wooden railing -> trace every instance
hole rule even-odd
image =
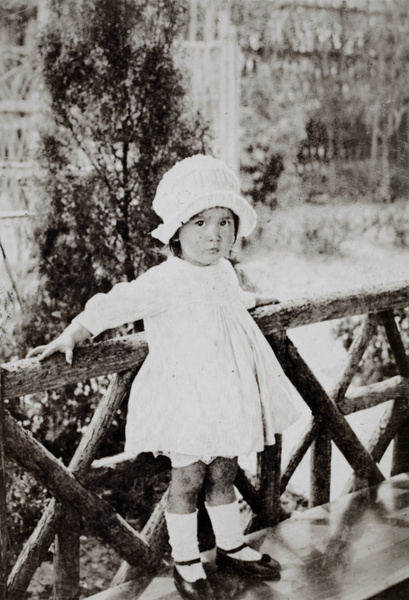
[[[82,515],[89,531],[116,550],[124,562],[112,583],[120,583],[130,578],[139,577],[141,592],[160,567],[166,536],[164,521],[165,494],[141,532],[136,531],[91,489],[97,484],[101,485],[105,478],[127,473],[129,477],[137,477],[146,459],[146,454],[129,460],[125,455],[94,462],[99,446],[148,351],[144,333],[84,346],[76,349],[73,366],[66,365],[63,356],[54,356],[41,364],[36,358],[1,365],[0,438],[0,563],[1,572],[0,599],[17,600],[23,598],[30,581],[55,537],[54,570],[55,576],[54,599],[79,598],[79,522]],[[302,438],[281,471],[281,436],[277,436],[277,444],[261,453],[258,484],[249,480],[243,470],[239,470],[236,486],[252,510],[248,531],[274,524],[281,518],[280,497],[308,448],[312,445],[311,487],[310,504],[315,505],[329,501],[331,439],[337,445],[353,469],[354,475],[345,488],[345,492],[384,480],[377,464],[391,441],[395,438],[392,474],[409,470],[408,436],[409,432],[409,365],[392,310],[409,306],[409,284],[391,286],[261,307],[253,311],[253,315],[278,357],[286,373],[312,411],[312,417]],[[115,373],[68,467],[62,464],[12,418],[4,407],[3,400],[59,387],[108,373]],[[50,491],[54,498],[48,506],[8,577],[6,586],[6,549],[4,471],[4,452],[30,472]],[[326,393],[286,334],[286,329],[353,315],[365,315],[357,335],[348,353],[345,364],[330,393]],[[368,343],[379,325],[384,326],[400,375],[383,382],[360,388],[349,394],[348,389]],[[365,448],[343,416],[387,400],[393,400]],[[166,461],[157,461],[157,469],[167,468]]]

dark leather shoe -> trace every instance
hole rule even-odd
[[[174,569],[174,580],[175,586],[181,597],[186,600],[216,600],[212,587],[207,579],[200,579],[194,582],[189,582],[184,579],[175,566]]]
[[[263,554],[259,560],[253,561],[249,561],[237,559],[233,555],[238,552],[246,546],[246,543],[238,548],[228,551],[217,548],[216,557],[216,563],[219,567],[232,569],[266,580],[279,580],[281,576],[280,574],[281,568],[279,563],[267,554]]]

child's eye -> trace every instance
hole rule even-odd
[[[203,219],[199,219],[195,221],[195,224],[199,226],[200,227],[204,225],[204,221]]]
[[[231,225],[231,221],[228,219],[223,219],[220,224],[224,227],[227,226]]]

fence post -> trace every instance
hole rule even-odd
[[[316,439],[311,446],[311,463],[310,476],[311,486],[309,503],[309,507],[325,504],[330,501],[331,463],[332,450],[331,443],[331,438],[327,430],[321,429]]]
[[[54,600],[78,600],[80,592],[80,517],[77,511],[71,507],[64,505],[62,512],[62,519],[60,520],[59,529],[55,537],[54,570]]]
[[[321,430],[311,448],[311,484],[310,499],[309,506],[314,506],[326,503],[330,501],[331,468],[331,459],[332,453],[331,438],[327,431]],[[369,342],[376,330],[377,322],[370,314],[364,320],[348,352],[348,356],[343,368],[330,392],[330,397],[337,406],[342,401],[357,369],[367,346]]]
[[[6,502],[5,461],[5,438],[4,415],[4,409],[2,389],[2,380],[1,376],[2,372],[0,367],[0,600],[6,600],[7,596],[7,590],[6,586],[7,580],[7,542],[6,519]]]
[[[258,515],[262,522],[264,527],[269,526],[273,526],[278,523],[280,514],[281,477],[282,434],[275,434],[276,440],[274,446],[266,446],[261,455],[260,468],[260,495],[262,499],[262,507],[261,514]]]
[[[395,320],[393,311],[389,310],[378,314],[380,321],[384,327],[387,338],[394,356],[399,373],[403,377],[409,378],[409,362],[402,339]],[[393,455],[391,471],[391,476],[409,471],[409,443],[408,439],[409,433],[409,413],[408,418],[401,426],[394,440]]]

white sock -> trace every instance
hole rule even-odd
[[[211,521],[213,530],[216,540],[216,544],[220,549],[228,551],[240,547],[245,541],[242,526],[238,501],[232,503],[223,505],[213,506],[206,503],[206,507]],[[230,556],[239,560],[254,561],[258,560],[262,557],[260,553],[247,546]]]
[[[197,510],[193,513],[185,514],[170,513],[165,510],[165,515],[170,545],[172,549],[172,556],[176,562],[182,562],[196,559],[200,559],[200,555],[197,534]],[[186,581],[193,582],[206,577],[202,563],[198,562],[191,565],[175,565],[180,574]]]

